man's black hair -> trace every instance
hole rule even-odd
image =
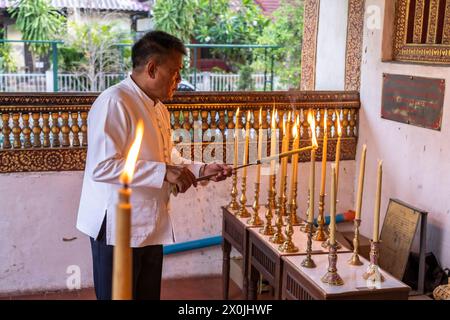
[[[158,62],[160,62],[161,58],[168,55],[173,51],[175,51],[185,55],[187,54],[187,50],[182,41],[178,38],[165,32],[155,30],[147,33],[133,45],[132,50],[132,63],[133,69],[139,68],[146,64],[152,56],[157,56]]]

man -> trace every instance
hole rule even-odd
[[[171,137],[170,115],[161,100],[171,98],[181,79],[182,60],[187,51],[179,39],[161,31],[151,31],[135,43],[132,49],[132,57],[133,69],[131,75],[120,83],[104,91],[95,101],[88,115],[88,150],[77,224],[78,229],[91,237],[95,291],[98,299],[111,299],[112,283],[113,248],[115,237],[115,208],[118,202],[118,191],[121,187],[119,177],[123,170],[127,153],[133,141],[138,120],[144,121],[144,134],[131,186],[133,190],[131,199],[132,215],[131,245],[133,249],[133,299],[159,299],[163,259],[162,244],[174,243],[173,228],[168,206],[171,186],[175,185],[182,194],[192,185],[196,186],[196,178],[205,175],[215,174],[214,181],[220,181],[231,175],[231,167],[224,165],[191,163],[181,158],[172,144]]]

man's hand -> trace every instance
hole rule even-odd
[[[222,164],[213,163],[211,164],[207,164],[204,170],[203,175],[205,176],[207,175],[211,175],[215,174],[216,175],[209,180],[215,181],[215,182],[224,180],[232,175],[232,167],[228,165]]]
[[[191,185],[197,186],[196,178],[192,172],[187,168],[182,166],[166,165],[166,174],[164,180],[177,186],[178,192],[183,193],[187,191]]]

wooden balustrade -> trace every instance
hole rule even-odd
[[[253,92],[213,93],[185,92],[176,94],[173,99],[165,103],[171,115],[172,130],[184,129],[195,143],[175,141],[176,146],[184,156],[202,160],[203,150],[209,146],[216,147],[216,152],[222,148],[225,162],[226,151],[232,146],[232,139],[225,138],[233,135],[236,124],[234,120],[237,107],[241,110],[237,125],[245,129],[247,109],[251,111],[251,129],[259,130],[259,108],[263,110],[262,129],[270,129],[271,111],[274,106],[278,110],[277,127],[282,130],[282,119],[290,110],[300,117],[300,146],[310,145],[310,136],[307,112],[311,109],[315,111],[317,131],[320,148],[316,154],[319,161],[321,156],[321,143],[323,136],[323,118],[326,112],[329,138],[327,159],[334,160],[337,132],[336,132],[337,118],[335,113],[337,109],[343,130],[341,155],[343,160],[355,159],[358,126],[359,94],[355,92],[305,92],[290,91],[286,92]],[[0,172],[53,171],[83,170],[86,156],[87,138],[87,118],[90,107],[96,98],[97,94],[14,93],[16,94],[0,94]],[[300,161],[309,161],[309,152],[300,155]],[[256,149],[256,134],[250,144]],[[215,135],[221,137],[219,142],[209,138]]]

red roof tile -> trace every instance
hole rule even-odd
[[[262,9],[265,14],[269,15],[273,14],[271,13],[276,10],[280,5],[280,0],[255,0],[255,1]]]
[[[142,12],[149,11],[149,7],[147,4],[139,2],[136,0],[51,0],[52,5],[57,8],[67,8],[65,7],[80,8],[103,9],[107,10],[130,11]],[[11,7],[17,0],[0,0],[0,8],[4,8]]]

